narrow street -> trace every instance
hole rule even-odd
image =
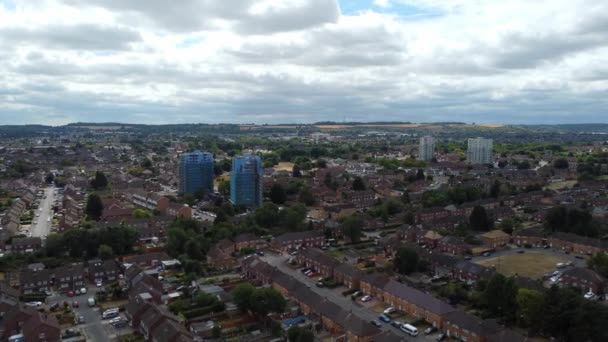
[[[36,211],[36,221],[30,229],[32,237],[39,237],[44,240],[49,233],[52,225],[53,215],[52,209],[55,196],[55,192],[53,187],[48,187],[44,189],[44,195],[43,199],[41,199],[39,207]]]

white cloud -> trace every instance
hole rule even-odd
[[[179,7],[169,0],[17,0],[15,10],[0,6],[0,118],[7,123],[38,122],[47,115],[52,123],[73,121],[220,122],[278,122],[331,120],[346,117],[353,120],[391,120],[418,121],[443,120],[519,122],[576,121],[605,121],[608,84],[608,46],[608,3],[586,0],[497,1],[483,0],[409,0],[373,1],[383,12],[371,8],[358,10],[353,14],[341,13],[337,0],[182,0]],[[416,17],[417,10],[426,15]]]

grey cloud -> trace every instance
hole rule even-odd
[[[260,34],[291,31],[305,29],[337,21],[339,14],[339,8],[336,0],[307,0],[300,6],[275,9],[262,14],[252,14],[251,7],[257,2],[253,0],[230,0],[226,1],[206,0],[180,0],[178,4],[172,0],[62,0],[66,3],[78,6],[100,6],[116,12],[122,12],[127,19],[134,15],[140,15],[152,22],[156,28],[177,32],[191,32],[216,28],[217,20],[227,21],[233,24],[237,32],[245,34]]]
[[[330,71],[346,70],[355,67],[382,66],[398,65],[405,60],[407,51],[405,40],[397,33],[391,33],[381,26],[358,28],[338,28],[328,26],[312,30],[304,35],[303,42],[291,43],[247,43],[240,47],[225,52],[234,57],[241,63],[261,64],[284,63],[303,66],[312,66]]]
[[[100,26],[92,24],[80,24],[76,25],[51,25],[35,29],[19,28],[6,28],[0,30],[0,36],[8,43],[12,45],[33,45],[50,49],[102,50],[123,50],[128,49],[130,44],[141,40],[141,36],[137,31],[127,28],[112,26]],[[31,55],[32,58],[36,58],[36,55]]]

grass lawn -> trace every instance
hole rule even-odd
[[[567,259],[556,256],[527,251],[524,253],[481,260],[476,263],[486,266],[495,266],[498,272],[508,276],[516,274],[533,278],[538,278],[547,273],[554,270],[557,263],[569,261]]]
[[[571,188],[576,184],[579,182],[575,180],[570,180],[572,181],[563,181],[550,183],[550,184],[546,186],[547,189],[552,190],[557,190],[565,188]]]
[[[272,168],[276,171],[287,171],[291,172],[293,169],[294,163],[288,162],[280,162],[280,163]]]

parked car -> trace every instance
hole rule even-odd
[[[424,330],[425,335],[429,335],[437,331],[438,329],[435,327],[432,326]]]
[[[436,339],[436,341],[442,341],[446,338],[446,334],[444,333],[442,333],[438,335]]]
[[[396,328],[400,328],[403,323],[399,321],[393,321],[392,320],[391,325]]]
[[[258,251],[256,254],[259,256],[264,256],[265,255],[263,251]]]
[[[79,302],[77,301],[73,301],[72,303],[72,307],[74,308],[78,308],[79,306]]]
[[[97,281],[96,284],[97,287],[102,287],[103,283],[102,285],[102,281]]]
[[[39,301],[31,301],[33,302],[28,302],[24,305],[31,307],[37,307],[42,306],[43,303]]]
[[[59,307],[59,303],[57,302],[52,302],[54,303],[49,303],[49,310],[52,311],[56,311]]]
[[[389,323],[391,320],[391,318],[385,314],[383,314],[378,317],[380,321],[387,323]]]
[[[380,322],[373,320],[372,319],[371,324],[379,328],[383,326],[382,325]]]
[[[85,294],[87,293],[87,289],[84,287],[80,289],[80,294]]]
[[[357,297],[361,296],[363,293],[360,291],[355,291],[352,295],[352,296]]]
[[[367,295],[365,297],[364,295],[361,299],[362,302],[367,302],[371,300],[372,298],[371,296]]]
[[[385,315],[386,314],[391,314],[397,311],[396,308],[392,307],[390,307],[388,308],[383,311]]]
[[[80,315],[81,316],[75,316],[75,324],[83,324],[85,323],[85,319],[84,316]]]
[[[71,290],[70,289],[67,293],[68,298],[69,297],[73,297],[75,296],[75,292]]]

